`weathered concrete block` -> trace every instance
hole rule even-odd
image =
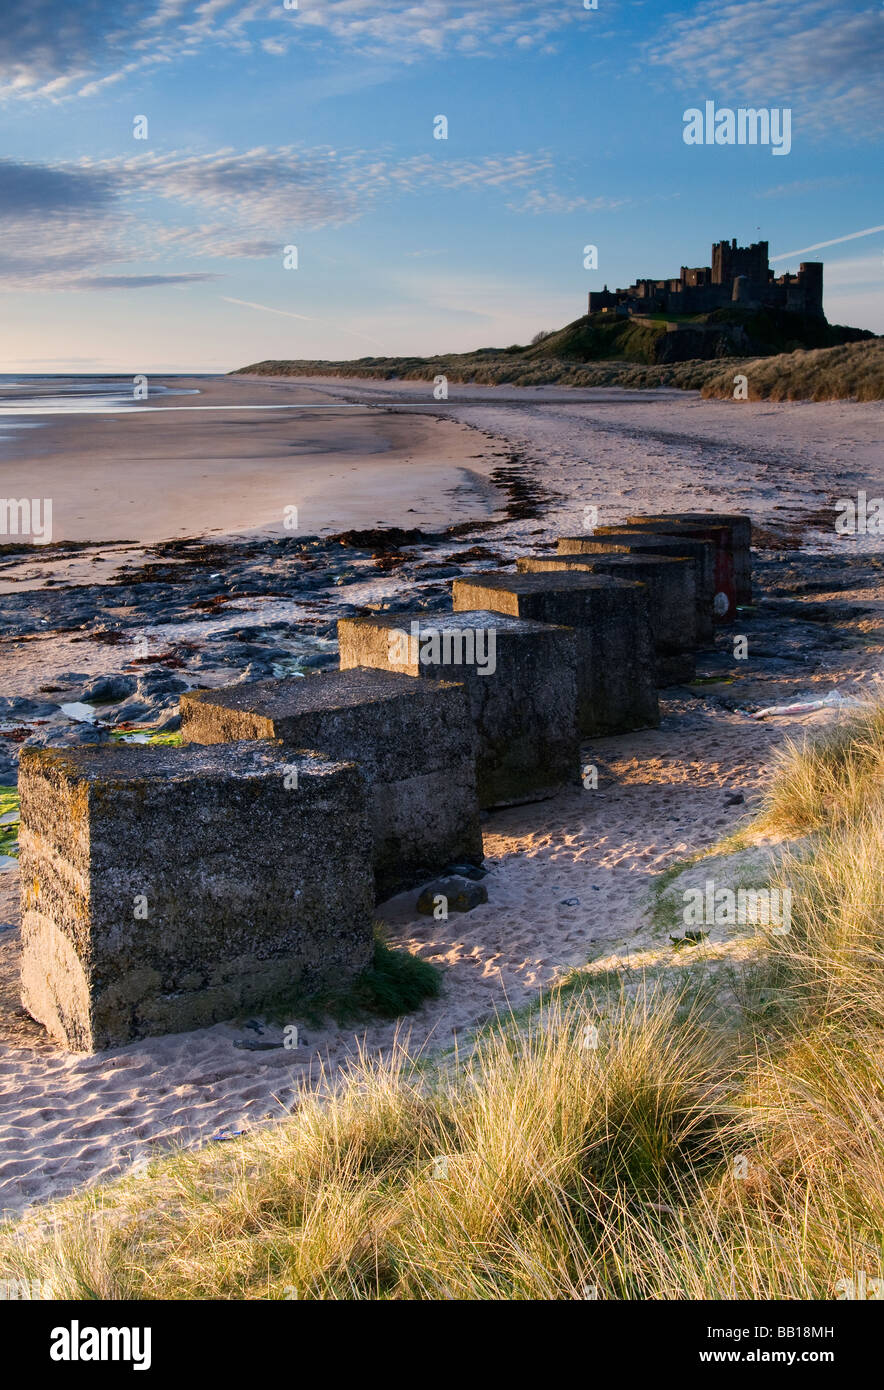
[[[572,629],[518,619],[487,610],[429,617],[423,612],[338,621],[341,669],[368,665],[430,680],[456,679],[466,685],[472,718],[478,734],[477,773],[480,806],[511,804],[553,794],[565,783],[578,780],[579,744],[577,721],[576,637]]]
[[[584,735],[599,735],[659,725],[660,717],[654,679],[654,653],[646,585],[571,570],[533,574],[492,571],[454,580],[452,594],[454,611],[488,609],[535,621],[573,627],[576,635],[579,730]]]
[[[751,519],[743,514],[688,512],[647,516],[630,516],[629,525],[665,534],[685,535],[713,541],[716,547],[716,595],[715,604],[716,620],[721,623],[731,623],[736,615],[736,604],[751,603]]]
[[[105,745],[64,749],[27,748],[20,760],[22,924],[21,998],[25,1008],[69,1049],[89,1051],[117,1046],[146,1035],[188,1030],[269,1005],[289,993],[355,974],[372,960],[373,885],[367,784],[359,767],[308,754],[293,758],[276,745],[232,744],[216,749]]]
[[[697,640],[699,645],[714,643],[715,547],[713,542],[692,538],[633,530],[628,527],[597,526],[592,534],[560,539],[558,543],[558,553],[635,554],[650,554],[691,558],[694,564],[697,605]]]
[[[517,563],[520,572],[527,573],[561,570],[571,570],[610,575],[617,578],[637,580],[647,585],[649,596],[649,612],[655,647],[655,677],[657,685],[662,687],[692,680],[695,674],[696,622],[696,589],[692,559],[652,555],[579,553],[546,557],[520,557]]]
[[[674,514],[660,514],[652,517],[630,518],[630,522],[635,521],[658,520],[676,523],[683,528],[722,527],[729,533],[737,604],[749,604],[752,600],[752,563],[751,559],[752,527],[751,518],[746,514],[715,512],[687,512]]]
[[[315,749],[329,757],[358,762],[370,783],[375,875],[378,899],[437,874],[454,861],[481,863],[483,854],[475,770],[476,738],[465,686],[448,681],[423,682],[406,675],[367,668],[353,668],[305,678],[261,681],[190,693],[181,697],[182,736],[186,742],[209,744],[249,738],[276,738],[289,747]]]

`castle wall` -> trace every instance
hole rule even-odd
[[[723,241],[712,245],[712,267],[681,267],[679,279],[663,280],[639,279],[625,290],[590,292],[587,312],[594,313],[604,309],[647,313],[657,311],[686,314],[707,313],[736,302],[744,307],[778,307],[805,314],[823,317],[823,265],[819,262],[801,263],[797,275],[787,274],[775,280],[769,266],[768,243],[764,241],[740,248],[734,238],[730,243]]]

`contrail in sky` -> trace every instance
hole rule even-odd
[[[851,240],[868,236],[884,230],[884,225],[881,225],[822,242],[804,248],[768,258],[772,261],[789,258]]]
[[[342,328],[336,324],[332,324],[301,314],[227,296],[220,296],[224,301],[243,306],[305,321],[320,323],[325,327],[344,333],[383,348],[383,344],[373,338],[355,331]]]

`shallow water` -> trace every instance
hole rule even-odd
[[[65,414],[98,413],[144,408],[144,397],[135,395],[136,380],[134,376],[50,376],[0,375],[0,417]],[[200,394],[198,388],[184,388],[147,381],[148,398]],[[38,422],[18,425],[15,428],[35,428]]]

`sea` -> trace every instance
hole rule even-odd
[[[119,413],[144,408],[144,390],[148,391],[151,402],[166,396],[199,394],[199,388],[176,386],[174,374],[161,378],[131,375],[35,374],[0,374],[0,442],[8,442],[20,437],[27,430],[40,428],[42,417],[75,414]],[[180,380],[193,381],[193,375],[182,374]],[[135,395],[141,382],[141,395]]]
[[[0,417],[37,414],[117,412],[142,406],[146,389],[151,399],[158,396],[199,394],[198,388],[175,386],[175,376],[164,376],[161,381],[154,377],[126,375],[82,375],[0,374]],[[180,379],[193,380],[192,374]],[[141,395],[136,394],[141,383]]]

